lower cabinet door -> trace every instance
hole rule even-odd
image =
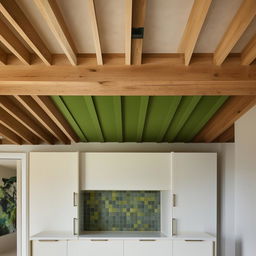
[[[173,241],[173,256],[213,256],[214,252],[214,243],[211,241]]]
[[[68,256],[118,256],[122,256],[123,254],[123,241],[121,240],[101,240],[96,239],[94,240],[90,240],[70,241],[68,243]]]
[[[128,241],[124,241],[124,256],[171,256],[171,245],[172,247],[171,241],[165,240],[159,241],[161,240],[132,240]]]
[[[32,256],[67,256],[67,241],[56,241],[54,240],[50,241],[46,240],[48,241],[33,241],[32,248]]]

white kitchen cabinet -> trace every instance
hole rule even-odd
[[[123,254],[123,241],[121,240],[114,240],[96,239],[94,240],[90,240],[70,241],[68,243],[68,256],[98,256],[102,255],[107,256],[122,256]]]
[[[171,256],[213,256],[214,254],[214,243],[211,241],[196,241],[190,240],[192,241],[187,241],[183,240],[185,241],[173,241],[173,255]]]
[[[174,194],[174,198],[172,214],[175,221],[173,222],[175,226],[173,227],[174,233],[178,235],[198,233],[208,233],[212,235],[216,235],[217,209],[217,153],[172,153],[172,193]]]
[[[83,153],[81,156],[81,189],[84,190],[170,190],[170,153]]]
[[[32,256],[67,256],[67,241],[47,240],[49,241],[33,241],[32,248]]]
[[[159,256],[157,255],[166,256],[171,256],[172,248],[171,250],[172,245],[171,241],[165,240],[125,240],[124,243],[124,256]]]
[[[76,219],[78,215],[78,211],[74,199],[74,193],[78,193],[79,185],[78,186],[79,173],[78,162],[79,164],[78,153],[68,152],[43,152],[37,153],[32,152],[30,156],[29,185],[30,213],[30,235],[32,236],[41,232],[55,232],[64,233],[67,235],[73,234],[76,223]]]

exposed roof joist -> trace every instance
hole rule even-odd
[[[25,64],[30,64],[30,54],[28,50],[26,48],[16,37],[13,33],[4,22],[0,20],[0,40],[2,44],[6,47],[21,61]]]
[[[6,65],[7,63],[7,55],[4,50],[3,51],[0,47],[0,63]]]
[[[248,44],[243,51],[241,55],[242,63],[242,65],[250,65],[256,58],[256,35],[255,35]]]
[[[50,29],[54,35],[72,65],[77,65],[77,55],[76,57],[77,51],[73,41],[71,37],[60,10],[55,0],[34,0],[40,12],[46,21]]]
[[[244,114],[249,110],[256,105],[256,96],[234,96],[229,99],[223,106],[213,117],[201,131],[194,139],[194,142],[212,142],[220,135],[228,129]]]
[[[0,11],[1,13],[5,18],[13,27],[31,48],[42,60],[45,64],[50,65],[51,63],[51,55],[49,51],[38,34],[16,2],[15,0],[12,1],[8,0],[1,0],[0,3]]]
[[[207,15],[209,9],[212,2],[212,0],[195,0],[188,20],[178,51],[178,52],[183,53],[184,53],[185,65],[189,65],[193,52],[201,30]]]
[[[79,138],[70,126],[69,124],[63,116],[59,111],[52,100],[49,97],[45,96],[32,96],[32,97],[37,103],[47,114],[55,123],[65,134],[71,141],[75,142],[79,142]]]
[[[120,58],[110,57],[104,66],[97,66],[94,59],[84,61],[82,56],[79,61],[81,64],[75,67],[63,64],[62,60],[55,60],[56,65],[49,67],[41,63],[34,64],[28,67],[21,65],[6,65],[1,67],[0,72],[0,94],[5,95],[180,95],[256,95],[256,69],[255,65],[245,66],[240,66],[240,57],[229,57],[229,65],[223,65],[221,68],[214,65],[211,57],[193,57],[193,65],[190,65],[189,69],[181,62],[179,57],[160,57],[144,56],[144,65],[128,66],[120,64]]]
[[[50,144],[54,144],[55,142],[55,138],[51,134],[40,127],[27,113],[23,111],[20,105],[14,98],[15,97],[0,96],[0,106],[14,118],[18,121],[33,133],[36,135],[43,141]]]
[[[145,18],[146,12],[147,0],[133,0],[132,7],[132,33],[131,38],[132,36],[131,43],[131,64],[138,65],[142,64],[142,54],[143,46],[144,28]],[[127,18],[127,22],[131,22]]]
[[[94,41],[95,48],[97,61],[98,65],[103,65],[103,61],[101,48],[99,32],[98,27],[96,13],[95,7],[94,0],[88,0],[88,12],[90,16],[92,28],[92,30]]]
[[[214,54],[214,62],[216,65],[220,65],[224,62],[226,58],[245,31],[252,21],[256,14],[256,1],[254,0],[243,0],[243,1],[240,7],[228,28],[217,48]]]

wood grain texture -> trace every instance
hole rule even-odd
[[[105,58],[106,65],[102,66],[98,66],[94,58],[79,58],[79,65],[74,67],[70,65],[61,58],[54,60],[54,65],[50,67],[44,65],[41,61],[30,66],[20,65],[9,65],[1,66],[0,71],[0,94],[5,95],[146,95],[144,96],[153,95],[256,95],[256,69],[255,65],[245,66],[241,66],[240,57],[229,57],[226,63],[220,67],[213,65],[211,57],[193,57],[193,62],[189,67],[185,67],[180,57],[151,57],[144,56],[144,65],[136,66],[131,66],[123,65],[123,59],[114,57]]]
[[[97,61],[98,65],[103,65],[103,61],[102,54],[101,46],[99,32],[97,22],[96,12],[95,7],[94,0],[88,0],[88,14],[89,12],[92,27],[92,31],[93,35],[95,48]]]
[[[59,139],[58,140],[66,144],[68,144],[71,142],[70,141],[66,136],[59,128],[49,116],[45,113],[43,109],[41,109],[39,105],[29,96],[13,96],[24,106],[22,107],[26,108],[40,123],[44,127],[55,136]]]
[[[37,136],[43,141],[50,144],[54,144],[55,142],[55,138],[50,133],[45,130],[33,119],[22,109],[21,105],[17,104],[18,102],[12,97],[4,96],[0,96],[0,106],[14,118],[22,124],[29,130]]]
[[[230,142],[234,142],[235,136],[235,128],[233,124],[232,126],[225,131],[218,137],[213,141],[216,142],[221,143]]]
[[[133,4],[132,9],[133,10],[132,17],[132,27],[135,28],[144,28],[145,18],[146,12],[147,0],[133,0]],[[131,50],[131,63],[135,65],[139,65],[143,62],[142,61],[143,39],[144,38],[140,39],[132,39]]]
[[[76,55],[77,51],[75,47],[74,43],[71,37],[60,10],[55,0],[34,0],[34,1],[38,8],[42,16],[43,16],[52,32],[72,65],[76,65],[77,63],[77,57]]]
[[[15,144],[20,145],[23,143],[21,138],[15,133],[0,123],[0,134],[4,139],[2,140],[2,144],[7,144],[3,142],[5,138],[7,139],[11,142]]]
[[[19,122],[7,112],[2,108],[0,108],[0,123],[6,127],[10,130],[15,133],[25,141],[30,144],[39,144],[40,142],[39,138],[35,135],[22,124]]]
[[[199,133],[194,139],[194,142],[206,142],[206,143],[214,141],[215,139],[229,128],[244,114],[249,110],[256,105],[256,96],[234,96],[229,99],[223,106],[213,117]]]
[[[256,58],[256,34],[250,41],[243,51],[241,55],[242,66],[243,65],[250,65]]]
[[[30,54],[28,50],[26,48],[16,37],[13,33],[7,26],[4,22],[0,20],[0,40],[3,45],[7,48],[21,61],[25,64],[30,64]]]
[[[31,48],[42,60],[45,64],[50,65],[51,63],[51,55],[49,51],[40,37],[28,19],[18,5],[15,0],[12,1],[8,0],[1,0],[0,3],[0,11],[1,13],[5,18],[15,29],[24,40]]]
[[[5,51],[0,48],[0,63],[6,65],[7,63],[7,55]]]
[[[226,58],[247,28],[250,24],[256,14],[256,1],[254,0],[243,0],[243,1],[239,9],[228,28],[217,48],[214,54],[214,62],[216,65],[220,65],[224,62]]]
[[[47,114],[55,123],[64,133],[71,141],[75,142],[79,142],[80,140],[67,121],[57,108],[54,103],[49,97],[45,96],[32,96],[32,97],[37,103]]]
[[[212,0],[195,0],[184,32],[183,35],[178,51],[179,52],[184,54],[185,61],[185,65],[189,65],[194,49],[205,20],[209,9],[212,2]]]
[[[132,14],[133,0],[125,0],[125,37],[125,64],[127,65],[131,65],[131,50],[132,44],[131,46],[132,40],[131,38],[132,34]]]

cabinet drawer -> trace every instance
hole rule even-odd
[[[149,240],[132,240],[128,241],[124,241],[124,256],[157,256],[159,255],[164,256],[170,256],[171,254],[171,241]]]
[[[123,254],[123,241],[115,240],[84,240],[80,241],[69,241],[68,244],[68,256],[85,256],[83,255],[90,256],[98,256],[102,255],[107,256],[122,256]]]
[[[32,250],[32,256],[67,256],[67,241],[57,241],[51,240],[53,241],[33,241]]]
[[[211,241],[173,241],[173,256],[213,256],[214,252],[214,243]]]

